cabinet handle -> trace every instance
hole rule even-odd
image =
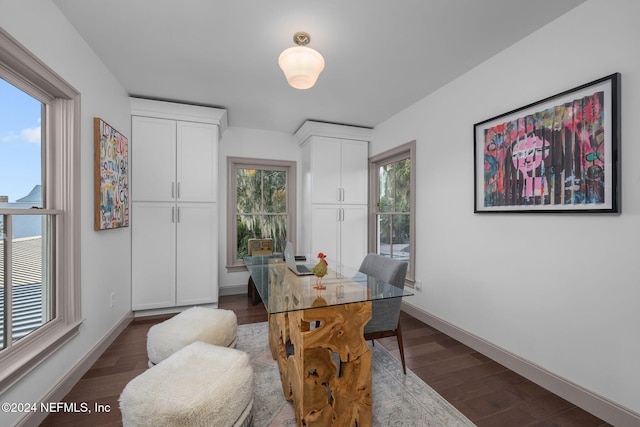
[[[173,224],[175,221],[175,207],[172,207],[172,216],[171,214],[172,219],[171,220]]]
[[[337,201],[341,201],[341,189],[339,188],[337,188]]]
[[[339,189],[341,190],[341,201],[344,201],[345,199],[345,195],[344,188]]]
[[[171,198],[175,198],[175,182],[172,182],[171,185]]]
[[[177,197],[179,200],[181,196],[180,195],[181,191],[180,190],[180,182],[178,182],[177,185]]]
[[[182,208],[178,207],[177,210],[177,222],[180,223],[180,209]]]

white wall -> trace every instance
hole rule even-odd
[[[81,93],[81,137],[82,141],[81,162],[81,192],[82,314],[85,319],[78,335],[21,381],[0,396],[0,402],[36,402],[74,365],[130,311],[130,228],[97,232],[93,231],[93,117],[101,117],[126,136],[130,138],[130,109],[126,92],[94,54],[50,0],[0,0],[0,24],[4,29]],[[7,426],[13,424],[22,414],[0,413],[0,425]],[[115,292],[115,307],[110,309],[109,296]],[[95,25],[102,25],[97,16]],[[104,22],[106,31],[109,24]]]
[[[639,283],[640,173],[631,160],[640,156],[630,124],[640,113],[640,57],[637,53],[640,28],[635,21],[640,14],[640,3],[635,0],[591,0],[374,129],[371,155],[416,138],[418,162],[417,279],[424,281],[424,290],[407,300],[417,307],[505,349],[618,404],[640,413],[640,339]],[[473,124],[616,71],[622,72],[622,189],[623,211],[622,215],[473,215]],[[93,232],[93,117],[101,117],[129,138],[130,124],[128,95],[49,0],[0,0],[0,25],[82,93],[82,309],[85,320],[79,335],[0,398],[7,402],[34,402],[42,396],[128,312],[130,305],[130,229]],[[300,160],[294,135],[230,127],[220,142],[220,288],[246,285],[247,273],[226,273],[226,156]],[[0,425],[11,425],[20,415],[0,413]],[[111,291],[116,294],[116,306],[111,310],[108,302]]]
[[[228,179],[227,162],[227,157],[237,157],[294,161],[299,163],[300,157],[300,149],[294,135],[285,133],[234,127],[229,127],[221,139],[219,149],[219,205],[219,283],[221,295],[245,292],[249,276],[248,272],[228,272],[226,268],[227,260],[227,245],[227,183]],[[297,185],[298,198],[298,212],[300,204],[300,181]],[[299,235],[300,224],[296,227]]]
[[[405,300],[414,306],[506,350],[623,407],[640,412],[640,238],[640,169],[636,165],[640,150],[634,125],[640,114],[640,58],[638,54],[640,3],[636,0],[590,0],[375,128],[371,156],[416,138],[417,142],[417,220],[416,275],[424,284],[424,290]],[[473,214],[473,124],[618,71],[622,77],[622,215],[579,214]]]

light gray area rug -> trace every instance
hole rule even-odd
[[[464,427],[475,425],[408,369],[406,377],[402,372],[401,364],[381,345],[372,346],[373,425],[383,427],[401,426],[406,427],[426,427],[431,426],[454,427]],[[276,361],[272,359],[268,344],[268,327],[266,322],[256,324],[242,325],[238,327],[236,348],[249,353],[254,371],[255,385],[254,420],[255,427],[267,427],[296,426],[293,404],[284,399]]]

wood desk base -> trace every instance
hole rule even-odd
[[[278,362],[283,391],[286,399],[293,401],[298,426],[372,426],[372,396],[371,353],[363,337],[364,328],[371,317],[371,302],[360,302],[269,315],[269,342],[272,355]],[[332,352],[340,357],[340,363],[336,364],[332,358]],[[320,322],[318,327],[311,329],[311,323]]]

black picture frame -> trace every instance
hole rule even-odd
[[[615,73],[481,122],[474,124],[474,213],[480,213],[564,213],[620,213],[620,73]]]

